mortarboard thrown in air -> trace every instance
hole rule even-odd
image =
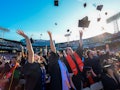
[[[105,12],[105,16],[106,15],[109,13]]]
[[[90,23],[89,19],[88,21],[88,16],[85,16],[85,17],[80,20],[79,19],[78,26],[79,27],[88,28]]]
[[[102,18],[97,18],[97,22],[99,22],[101,19]]]
[[[57,25],[57,23],[54,24]]]
[[[85,3],[83,4],[84,8],[87,6],[87,3]]]
[[[71,30],[67,29],[67,33],[68,32]]]
[[[58,0],[54,0],[54,6],[59,6],[59,1]]]
[[[100,11],[102,10],[103,6],[104,5],[98,5],[96,9]]]

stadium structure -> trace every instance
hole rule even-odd
[[[119,51],[120,49],[119,44],[120,46],[120,32],[112,34],[110,33],[108,33],[107,32],[90,38],[84,39],[83,40],[83,48],[89,48],[91,49],[96,48],[101,49],[105,48],[105,45],[108,44],[109,44],[111,49],[115,51]],[[10,52],[14,52],[21,51],[21,49],[20,45],[26,46],[26,42],[25,39],[20,40],[22,41],[17,41],[11,40],[0,38],[0,52],[6,52],[4,51]],[[32,44],[33,47],[35,52],[39,52],[41,48],[42,49],[45,49],[47,45],[48,50],[50,46],[50,41],[48,40],[43,40],[39,39],[41,40],[33,40],[34,42]],[[73,47],[71,48],[76,49],[79,45],[79,40],[74,40],[76,41],[69,41],[69,46],[68,43],[68,42],[59,43],[55,43],[55,45],[58,51],[59,50],[64,50],[67,46]]]

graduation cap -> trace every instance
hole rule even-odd
[[[86,27],[87,29],[90,23],[90,21],[88,21],[88,16],[85,16],[85,17],[80,20],[79,19],[78,26],[79,27],[84,27],[85,28]]]
[[[84,70],[89,71],[93,68],[92,67],[86,66],[84,66]]]
[[[34,41],[31,37],[30,39],[31,43],[34,43]]]
[[[97,18],[97,22],[99,22],[101,19],[102,18]]]
[[[87,6],[87,3],[85,3],[83,4],[84,8]]]
[[[54,24],[57,25],[57,23]]]
[[[59,5],[59,1],[58,0],[54,0],[54,6],[58,6]]]
[[[2,64],[1,60],[0,62],[0,66]]]
[[[42,34],[39,35],[42,36]]]
[[[107,68],[111,66],[112,65],[105,65],[104,68]]]
[[[102,10],[103,6],[104,5],[98,5],[96,9],[100,11]]]
[[[111,59],[114,61],[118,61],[118,59],[114,58]]]
[[[106,15],[109,13],[105,12],[105,16]]]
[[[67,32],[71,31],[69,30],[68,28]]]

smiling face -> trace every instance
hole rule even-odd
[[[92,59],[93,57],[93,52],[94,51],[91,50],[87,51],[87,53],[88,57]]]
[[[34,54],[34,60],[37,61],[41,58],[36,54]]]
[[[44,62],[44,58],[43,57],[36,54],[34,54],[34,61],[39,63],[43,63]]]

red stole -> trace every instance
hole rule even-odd
[[[5,78],[10,78],[12,74],[13,72],[14,74],[14,71],[19,65],[17,62],[14,67],[12,67],[8,73],[7,73]]]
[[[92,77],[93,76],[88,76],[88,78],[90,85],[94,83],[94,81]]]
[[[70,55],[67,55],[66,59],[69,65],[72,70],[72,71],[74,74],[75,75],[79,74],[78,73],[78,71],[75,63],[71,57]],[[82,72],[83,71],[83,67],[84,65],[81,59],[75,51],[73,54],[75,58],[75,59],[80,71]]]

